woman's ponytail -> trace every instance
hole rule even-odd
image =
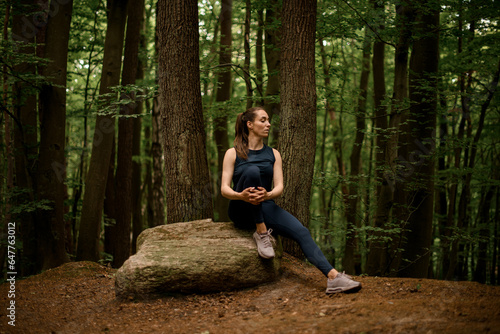
[[[265,110],[261,107],[253,107],[246,110],[245,112],[238,114],[235,126],[235,135],[234,146],[238,157],[245,160],[248,158],[248,140],[249,132],[247,124],[248,121],[253,122],[255,119],[258,110]]]
[[[237,155],[241,158],[245,160],[248,158],[248,136],[249,132],[248,132],[246,112],[238,114],[235,126],[235,136],[234,145]]]

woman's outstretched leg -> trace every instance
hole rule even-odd
[[[327,260],[323,253],[312,238],[309,230],[305,227],[292,215],[278,206],[273,201],[263,202],[263,214],[268,227],[272,229],[279,234],[289,238],[297,242],[301,248],[309,262],[316,266],[327,278],[327,288],[326,293],[331,293],[351,291],[356,291],[361,288],[361,284],[352,280],[350,277],[342,273],[338,273]]]

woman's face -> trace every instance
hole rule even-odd
[[[262,110],[257,110],[256,112],[256,116],[253,122],[249,121],[247,124],[249,131],[257,136],[262,137],[267,137],[269,134],[269,130],[271,125],[270,122],[269,117],[266,111]]]

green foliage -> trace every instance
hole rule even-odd
[[[367,29],[369,42],[382,41],[385,45],[385,80],[386,96],[383,102],[389,113],[408,111],[411,104],[409,99],[394,107],[394,48],[401,34],[398,1],[387,1],[382,8],[375,9],[372,1],[318,0],[316,45],[317,129],[316,161],[311,207],[311,232],[333,261],[339,264],[344,256],[346,234],[353,232],[358,236],[358,252],[365,265],[370,243],[377,241],[389,245],[391,256],[402,253],[402,236],[406,231],[406,221],[392,212],[402,209],[393,203],[391,214],[383,228],[373,226],[378,194],[376,189],[387,180],[374,178],[377,172],[395,177],[407,190],[418,188],[418,184],[405,177],[419,161],[410,161],[409,156],[398,156],[399,161],[408,161],[407,165],[392,167],[376,164],[376,137],[391,138],[391,129],[378,129],[374,126],[373,79],[370,75],[364,129],[360,130],[365,136],[361,148],[361,169],[357,177],[352,177],[350,155],[355,147],[356,119],[360,114],[358,109],[363,43]],[[434,180],[437,192],[444,192],[449,210],[451,189],[456,186],[457,194],[455,212],[442,211],[436,206],[432,251],[435,269],[450,250],[452,243],[463,246],[462,254],[472,262],[478,254],[472,245],[487,241],[489,254],[493,253],[494,219],[489,224],[490,236],[486,237],[479,232],[485,225],[478,218],[483,191],[488,187],[500,187],[499,133],[500,129],[500,95],[497,90],[491,98],[500,55],[499,6],[488,0],[456,1],[441,1],[438,121],[446,131],[436,130],[435,149],[424,154],[421,159],[436,159]],[[117,86],[108,94],[98,97],[107,20],[104,1],[99,0],[74,1],[68,62],[67,103],[66,182],[70,204],[75,203],[77,219],[88,164],[96,115],[140,118],[142,122],[142,153],[132,159],[146,166],[151,164],[152,99],[158,94],[155,82],[157,70],[155,43],[155,1],[146,0],[146,19],[140,58],[144,66],[144,79],[127,87]],[[245,2],[232,2],[233,39],[231,63],[220,67],[218,54],[220,37],[219,19],[222,4],[215,0],[198,1],[200,44],[200,80],[207,139],[207,154],[214,190],[219,186],[213,118],[224,116],[228,118],[229,146],[233,141],[235,116],[246,106],[246,88],[244,74],[243,31],[245,16]],[[0,63],[8,86],[23,83],[27,94],[35,94],[47,79],[39,75],[19,72],[17,66],[23,64],[40,68],[46,64],[45,59],[18,51],[20,46],[9,40],[2,40]],[[250,44],[251,60],[249,72],[254,101],[279,102],[279,97],[265,97],[256,88],[258,74],[255,59],[259,10],[265,14],[272,2],[267,0],[252,1]],[[15,187],[10,193],[2,183],[2,201],[24,198],[12,207],[11,213],[19,214],[51,209],[51,203],[46,201],[25,201],[30,193]],[[218,73],[228,68],[232,71],[231,100],[215,103]],[[135,102],[145,105],[142,114],[118,115],[117,111],[131,102],[125,96],[137,92]],[[346,213],[349,199],[359,199],[355,214],[358,226],[347,227]],[[12,117],[15,107],[9,87],[0,107]],[[488,103],[482,133],[475,141],[482,108]],[[264,29],[277,29],[282,25],[279,20],[265,23]],[[264,58],[263,80],[264,88],[272,74],[267,69]],[[142,170],[143,192],[147,192],[146,167]],[[469,196],[465,207],[458,208],[462,193]],[[498,210],[494,201],[489,212],[493,217]],[[0,11],[4,13],[6,1],[0,1]],[[143,196],[142,209],[147,212],[147,204]],[[350,194],[350,187],[357,188],[357,195]],[[474,149],[476,153],[474,164],[470,161]],[[2,153],[5,158],[5,145],[2,137]],[[423,36],[414,34],[412,42]],[[440,235],[442,229],[447,231],[448,236]],[[399,129],[400,138],[407,134]],[[107,255],[103,255],[104,262],[110,261]],[[8,169],[4,162],[2,172]],[[265,45],[277,49],[278,45]]]

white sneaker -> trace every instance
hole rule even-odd
[[[257,232],[253,233],[253,237],[257,245],[258,252],[259,254],[262,258],[269,259],[274,258],[275,254],[272,244],[272,242],[274,239],[271,235],[272,229],[270,229],[265,233],[261,234]]]
[[[327,287],[326,292],[327,294],[345,292],[354,292],[359,291],[362,287],[360,282],[355,281],[349,276],[344,273],[338,273],[335,279],[327,279]]]

